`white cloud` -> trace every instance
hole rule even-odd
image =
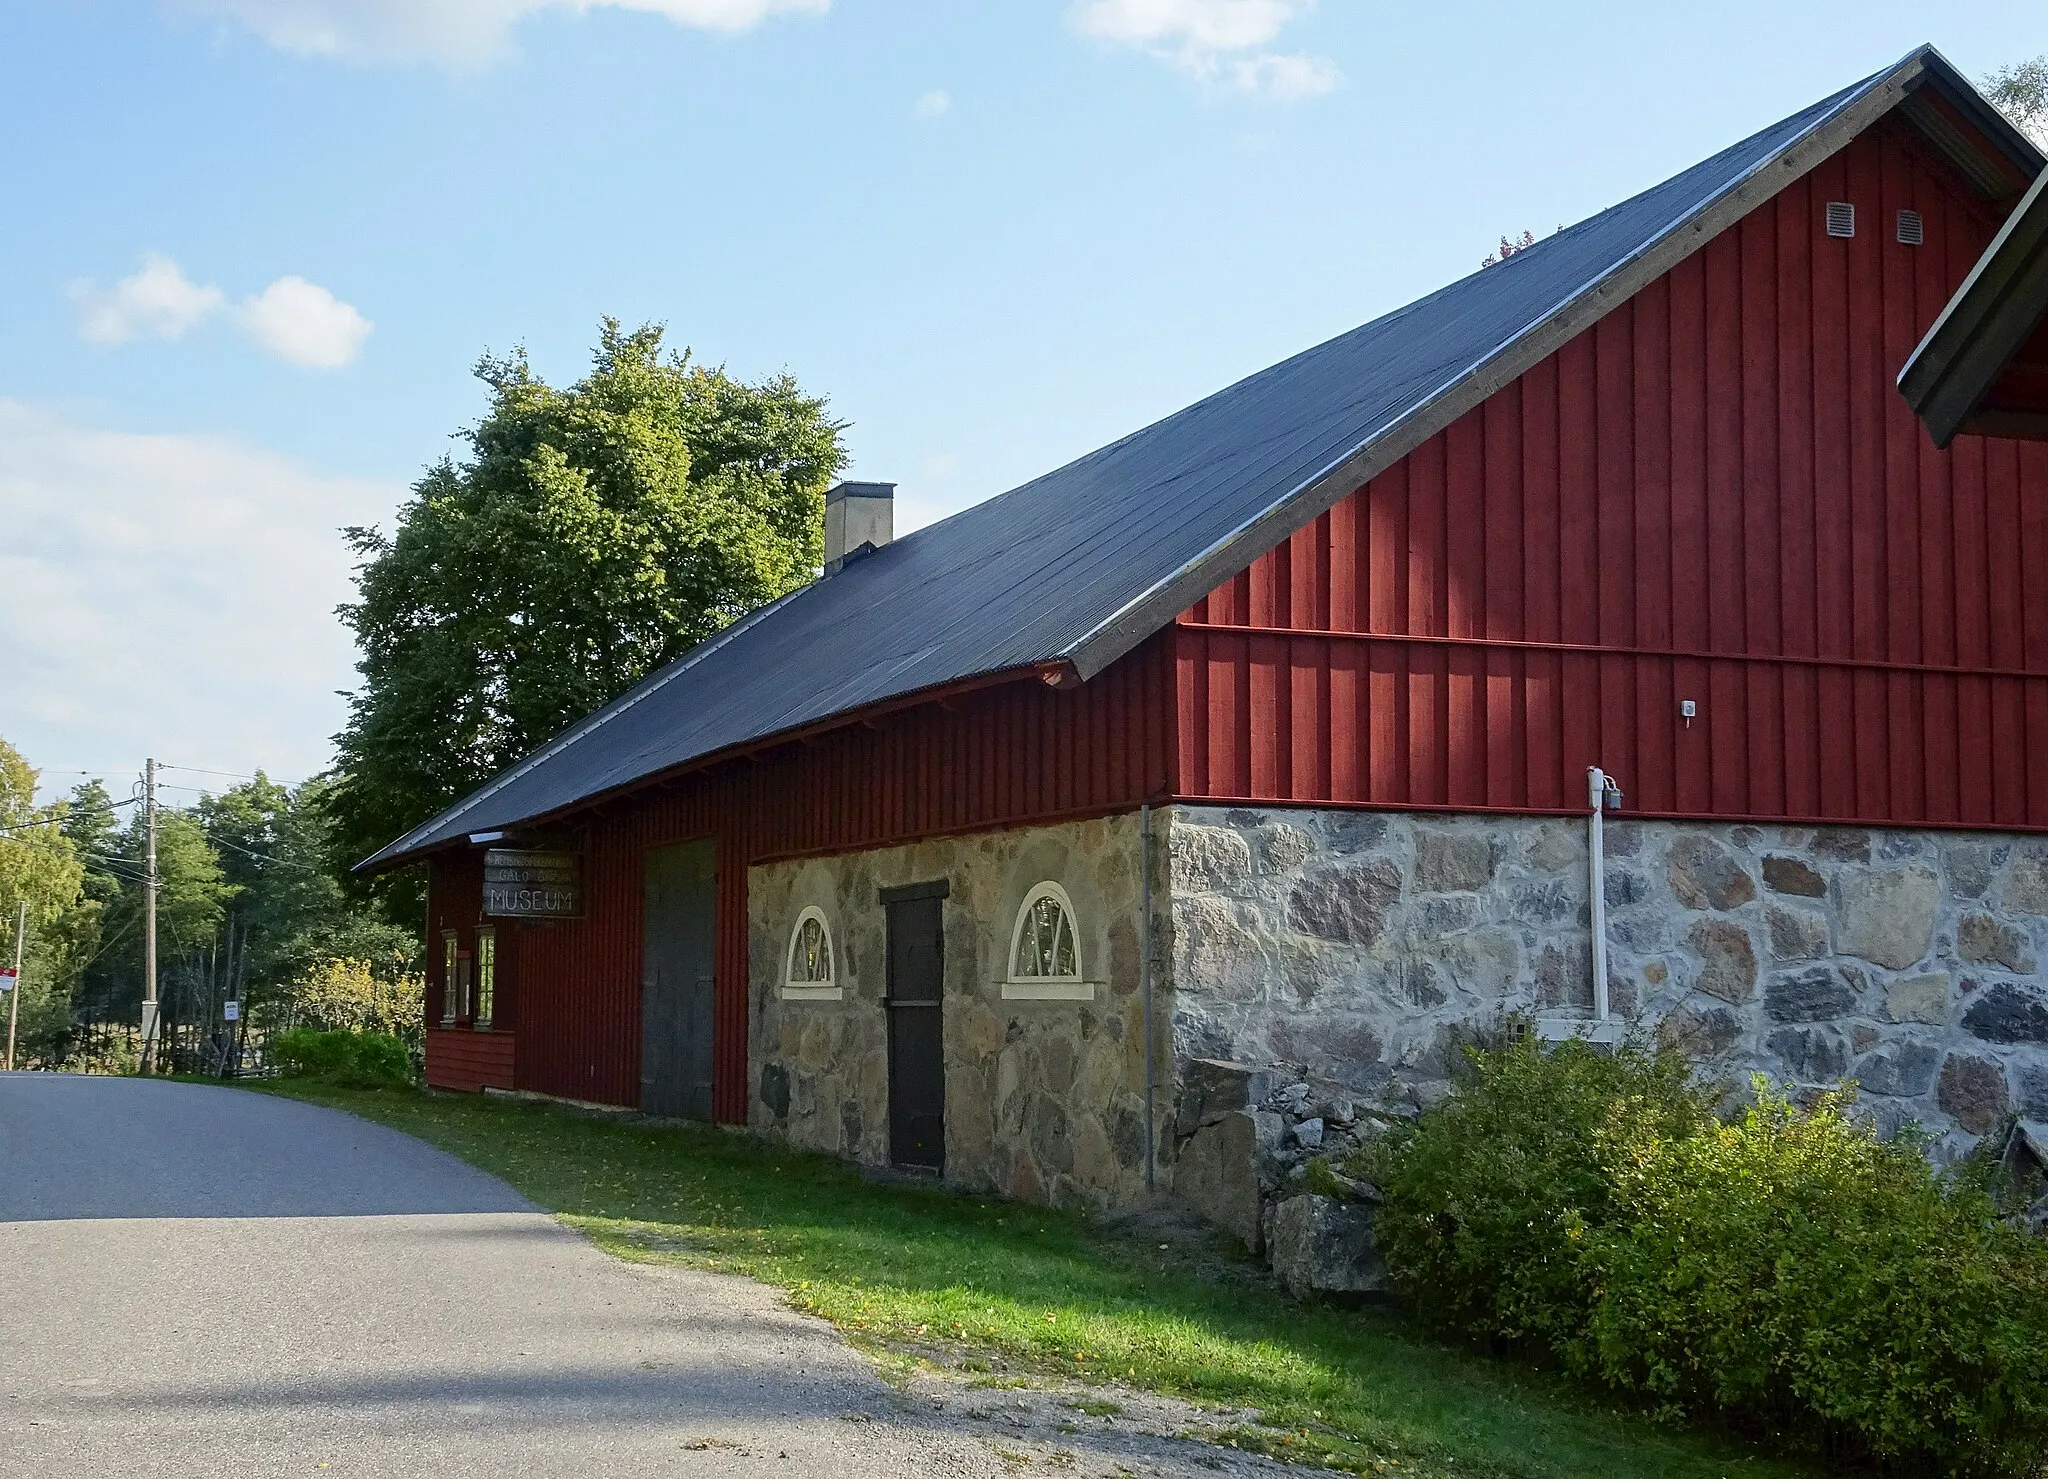
[[[0,690],[0,733],[41,766],[137,767],[147,754],[185,765],[298,779],[325,766],[345,707],[333,690],[354,686],[352,643],[332,609],[351,595],[350,556],[337,528],[388,520],[406,490],[396,485],[327,475],[229,438],[186,435],[139,435],[92,428],[46,408],[0,399],[0,525],[13,532],[0,549],[0,649],[9,655]]]
[[[121,343],[148,336],[174,341],[220,310],[226,299],[218,286],[193,284],[173,259],[149,252],[139,271],[104,291],[85,279],[73,283],[68,291],[80,310],[80,335],[90,342]],[[337,369],[353,360],[375,326],[354,307],[338,299],[327,289],[296,275],[282,276],[238,307],[234,317],[263,349],[304,368]]]
[[[1308,53],[1282,53],[1266,50],[1288,24],[1311,11],[1315,0],[1075,0],[1069,11],[1070,24],[1087,36],[1144,50],[1208,86],[1286,102],[1329,93],[1343,82],[1342,73],[1330,58]]]
[[[930,120],[939,118],[949,111],[952,101],[948,92],[939,88],[925,93],[918,98],[913,108],[913,115],[919,120]]]
[[[81,313],[80,333],[89,342],[120,343],[147,336],[175,341],[216,311],[225,300],[217,286],[193,284],[172,259],[156,253],[147,253],[140,270],[103,291],[85,279],[73,283],[68,291]]]
[[[243,304],[239,314],[244,327],[259,344],[272,353],[304,368],[337,369],[352,361],[375,326],[355,308],[335,297],[329,290],[295,275],[281,277]]]
[[[608,8],[655,14],[687,28],[731,32],[746,31],[778,13],[824,13],[831,0],[170,0],[179,10],[236,21],[276,48],[293,53],[369,61],[426,61],[463,69],[487,65],[509,51],[511,30],[524,18],[544,11],[580,15],[594,9]]]

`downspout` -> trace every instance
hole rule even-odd
[[[1149,802],[1141,804],[1141,1032],[1144,1048],[1144,1082],[1145,1184],[1148,1196],[1156,1191],[1156,1138],[1154,1125],[1155,1063],[1152,1022],[1153,1012],[1152,829],[1150,806]]]
[[[1604,814],[1609,807],[1618,808],[1622,803],[1622,793],[1617,783],[1600,768],[1595,766],[1588,769],[1588,792],[1591,811],[1589,833],[1590,910],[1594,1007],[1596,1022],[1606,1023],[1610,1016],[1608,969],[1608,947],[1604,882]]]

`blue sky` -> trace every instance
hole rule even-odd
[[[480,408],[476,356],[523,343],[549,379],[580,374],[602,315],[667,322],[672,340],[749,377],[787,369],[847,419],[856,475],[899,482],[899,526],[919,524],[1014,485],[1251,371],[1471,271],[1503,232],[1550,229],[1604,207],[1931,40],[1971,76],[2048,50],[2048,12],[2015,3],[1482,4],[1389,5],[1358,0],[630,0],[19,0],[0,9],[0,200],[0,733],[44,766],[131,770],[149,752],[190,765],[300,777],[322,766],[353,673],[332,607],[349,589],[338,524],[388,520],[407,483]]]

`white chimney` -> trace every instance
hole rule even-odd
[[[825,575],[836,575],[845,564],[889,543],[893,532],[893,483],[847,481],[839,483],[827,491],[825,514]]]

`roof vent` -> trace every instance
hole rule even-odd
[[[896,484],[876,482],[841,482],[827,491],[825,514],[825,575],[836,575],[846,564],[889,543],[893,533],[893,496]]]
[[[1854,238],[1856,231],[1856,210],[1852,202],[1829,202],[1826,206],[1826,235],[1832,238]]]
[[[1916,247],[1924,244],[1925,236],[1923,218],[1919,212],[1909,209],[1901,209],[1897,215],[1897,241],[1902,244]]]

